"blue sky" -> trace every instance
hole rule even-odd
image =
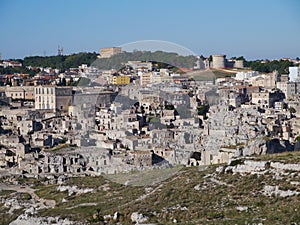
[[[300,0],[180,0],[154,0],[150,1],[142,0],[51,0],[0,0],[0,19],[1,23],[0,42],[0,50],[3,58],[21,58],[32,55],[56,55],[58,45],[63,46],[66,54],[84,51],[98,52],[101,47],[119,46],[129,42],[145,40],[160,40],[173,42],[190,49],[197,54],[207,55],[218,53],[226,54],[230,57],[243,55],[248,59],[264,58],[300,57]]]

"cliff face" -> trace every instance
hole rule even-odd
[[[282,141],[278,139],[264,140],[263,138],[259,138],[249,142],[247,146],[243,148],[241,155],[242,156],[261,155],[268,154],[281,153],[286,152],[297,151],[299,148],[300,144],[297,142],[293,144],[286,140],[282,140]]]
[[[245,108],[237,108],[232,110],[225,104],[221,102],[220,104],[210,107],[207,120],[204,120],[204,129],[202,137],[202,154],[203,156],[200,164],[205,165],[223,163],[227,163],[229,158],[236,157],[258,155],[287,152],[300,149],[300,144],[296,142],[295,144],[289,141],[293,141],[290,135],[291,133],[285,131],[287,126],[284,121],[282,123],[277,119],[278,115],[275,116],[270,112],[264,114],[259,111],[256,106],[251,105]],[[286,118],[283,114],[279,116]]]
[[[210,108],[209,117],[207,121],[205,121],[203,142],[203,149],[209,152],[210,160],[206,160],[203,164],[207,164],[221,162],[229,162],[225,159],[229,156],[219,152],[225,149],[230,149],[230,154],[229,158],[235,156],[245,156],[254,154],[258,155],[267,153],[264,139],[265,133],[267,129],[265,124],[261,123],[262,117],[257,110],[250,108],[245,109],[239,108],[234,111],[230,111],[226,105],[219,104]]]
[[[242,152],[241,156],[261,155],[262,155],[267,153],[266,141],[262,138],[257,138],[259,139],[255,139],[247,143],[249,144],[242,150]]]

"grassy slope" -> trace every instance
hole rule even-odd
[[[0,224],[8,224],[12,221],[16,219],[24,210],[23,206],[19,209],[14,210],[13,214],[8,213],[9,211],[9,209],[5,207],[4,208],[5,202],[4,200],[2,204],[0,201]],[[14,198],[29,203],[31,198],[29,194],[25,193],[18,193],[14,191],[8,190],[0,190],[0,197],[4,197],[3,198],[8,200],[12,198]]]
[[[138,199],[146,193],[145,187],[127,186],[109,181],[102,177],[71,178],[66,185],[76,185],[83,188],[94,188],[98,190],[92,193],[68,196],[68,192],[58,192],[55,185],[40,186],[36,193],[43,198],[56,200],[57,206],[53,209],[47,209],[39,211],[39,216],[57,216],[66,217],[76,221],[83,221],[93,225],[93,216],[99,208],[101,215],[112,214],[117,211],[122,215],[118,220],[124,224],[131,224],[130,217],[131,213],[137,211],[149,217],[148,222],[159,224],[173,224],[173,218],[180,224],[252,224],[256,223],[271,224],[290,224],[294,222],[300,223],[300,195],[285,198],[276,196],[268,197],[261,193],[265,185],[278,185],[280,190],[289,190],[300,191],[300,186],[292,185],[290,181],[300,182],[300,175],[296,173],[288,173],[280,180],[274,178],[272,173],[268,172],[263,175],[251,175],[243,176],[239,174],[223,173],[217,173],[215,165],[206,168],[194,167],[181,169],[176,175],[160,183],[146,187],[155,190],[142,199]],[[263,156],[258,160],[272,160],[299,163],[300,159],[300,152]],[[244,211],[238,211],[237,206],[244,206],[249,207]],[[61,203],[64,197],[68,202]],[[94,205],[83,205],[86,203],[94,203]],[[110,223],[115,224],[116,220]]]

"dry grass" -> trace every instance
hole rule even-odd
[[[265,185],[278,186],[280,190],[289,190],[300,191],[300,186],[290,181],[300,182],[300,174],[292,172],[282,175],[282,179],[274,179],[274,173],[268,172],[261,175],[253,174],[245,175],[217,172],[215,166],[210,166],[206,168],[192,167],[182,169],[167,179],[153,185],[137,186],[128,186],[110,181],[103,177],[90,177],[70,178],[65,185],[75,185],[79,188],[93,188],[94,192],[83,194],[74,194],[69,196],[67,192],[57,192],[57,185],[46,185],[38,184],[39,188],[36,192],[41,198],[53,199],[58,203],[54,209],[44,209],[39,211],[39,216],[58,216],[76,221],[81,221],[88,224],[100,224],[93,217],[100,209],[100,215],[112,214],[117,211],[122,215],[117,220],[123,224],[131,224],[130,216],[132,212],[139,212],[149,217],[148,223],[163,224],[173,224],[174,218],[180,224],[291,224],[300,222],[300,196],[282,197],[273,196],[269,197],[264,195],[262,191]],[[256,160],[263,160],[282,161],[292,163],[299,162],[300,152],[261,156]],[[143,179],[151,179],[151,175],[147,173],[142,173]],[[121,177],[117,176],[117,180],[124,179],[124,173]],[[118,221],[110,221],[110,224],[116,224]],[[31,180],[23,183],[36,183]],[[68,202],[62,202],[63,197]],[[137,173],[128,174],[129,177]],[[246,210],[239,210],[241,206]]]

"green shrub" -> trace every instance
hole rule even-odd
[[[232,160],[230,163],[230,166],[243,165],[244,163],[244,159],[234,159],[236,160]]]

